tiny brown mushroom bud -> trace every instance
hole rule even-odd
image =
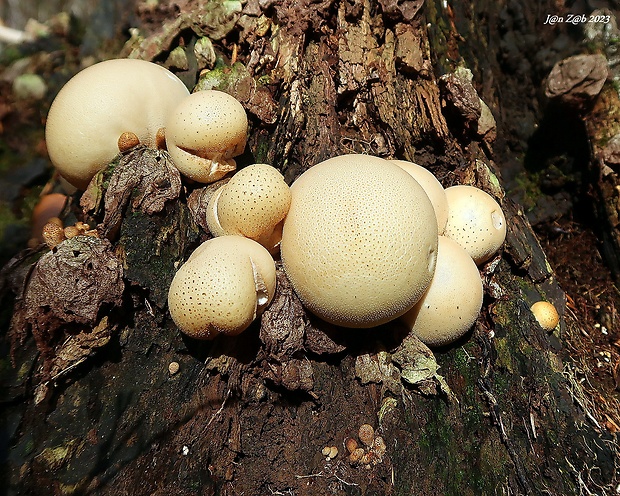
[[[349,456],[349,462],[354,465],[359,464],[361,460],[365,453],[365,452],[363,448],[356,448]]]
[[[121,153],[127,152],[131,149],[140,144],[140,140],[136,134],[132,132],[123,132],[120,136],[118,140],[118,147]]]
[[[172,376],[179,372],[180,368],[180,366],[178,362],[174,361],[170,363],[168,367],[169,374]]]
[[[165,128],[162,127],[157,130],[155,138],[155,145],[157,149],[161,150],[165,150],[167,149],[165,136]]]
[[[56,225],[62,228],[64,227],[61,219],[57,217],[53,217],[49,219],[48,218],[48,223],[51,223]]]
[[[322,455],[328,457],[330,452],[330,448],[329,446],[325,446],[322,450]]]
[[[90,226],[89,225],[82,222],[83,221],[78,221],[77,223],[76,221],[75,227],[81,232],[79,233],[84,233],[89,230],[90,230]]]
[[[345,440],[345,446],[347,450],[349,453],[353,453],[358,447],[358,445],[357,441],[353,438],[350,437]]]
[[[43,239],[50,249],[54,248],[57,245],[65,239],[65,235],[62,227],[54,223],[48,223],[43,227],[42,234]]]
[[[386,446],[384,441],[382,437],[380,436],[376,436],[373,442],[372,448],[380,457],[384,454],[386,450]]]
[[[373,452],[366,452],[368,453],[364,453],[359,462],[360,464],[365,465],[369,465],[374,462],[375,458],[375,456]]]
[[[368,446],[372,445],[375,438],[375,434],[374,429],[371,425],[367,424],[363,424],[359,429],[358,436],[360,440],[364,445]]]
[[[328,455],[327,455],[329,459],[334,459],[338,454],[338,448],[335,446],[331,446],[328,450]]]
[[[67,239],[69,239],[77,236],[81,234],[80,230],[75,226],[68,226],[64,228],[64,234]]]
[[[543,329],[549,332],[553,331],[560,321],[560,317],[554,305],[546,301],[538,301],[531,306],[531,311],[539,324]]]

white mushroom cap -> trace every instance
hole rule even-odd
[[[384,323],[401,315],[421,297],[430,282],[434,270],[437,245],[437,226],[432,205],[420,185],[398,166],[380,158],[363,155],[343,155],[319,163],[302,174],[291,186],[292,202],[284,224],[281,246],[281,257],[286,274],[306,308],[329,323],[349,327],[371,327]]]
[[[480,264],[490,259],[498,250],[504,242],[506,235],[506,220],[500,205],[486,192],[473,186],[463,185],[451,186],[445,190],[449,208],[449,213],[444,235],[458,242],[470,255],[476,263]]]
[[[215,90],[203,90],[192,94],[178,105],[167,121],[166,128],[166,144],[174,164],[184,176],[202,183],[210,183],[219,179],[236,168],[234,157],[243,153],[247,140],[248,122],[244,108],[234,97],[224,92]]]
[[[169,289],[168,302],[170,313],[175,323],[181,331],[192,337],[200,339],[211,339],[219,334],[236,335],[246,329],[257,316],[261,314],[271,301],[275,293],[276,281],[275,264],[267,250],[256,242],[240,236],[222,236],[206,241],[196,249],[175,275]]]
[[[419,165],[412,162],[401,160],[392,160],[392,162],[402,168],[412,176],[422,187],[428,196],[434,208],[437,220],[439,234],[443,234],[448,218],[448,204],[444,188],[434,175],[427,169]]]
[[[216,236],[220,233],[241,235],[257,241],[272,252],[279,246],[281,236],[282,222],[288,212],[291,201],[291,192],[282,175],[278,170],[268,164],[255,164],[244,168],[235,174],[226,185],[222,187],[214,194],[209,202],[207,220],[210,231]]]
[[[458,243],[444,236],[439,236],[437,263],[432,281],[427,291],[414,307],[403,315],[401,319],[421,341],[430,346],[440,346],[454,342],[468,331],[479,316],[483,300],[483,285],[478,269],[470,256]]]
[[[143,145],[154,146],[157,131],[165,125],[166,116],[190,93],[184,84],[173,74],[166,69],[153,63],[134,59],[116,59],[97,63],[83,70],[70,79],[57,95],[48,114],[46,126],[46,144],[51,161],[65,179],[79,189],[85,189],[92,177],[119,153],[118,140],[123,132],[133,132]]]
[[[538,301],[531,306],[531,311],[541,327],[547,331],[553,331],[560,321],[560,317],[554,305],[546,301]]]

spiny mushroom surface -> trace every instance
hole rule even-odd
[[[344,155],[329,159],[312,167],[301,175],[291,186],[292,202],[284,224],[281,245],[281,255],[284,269],[296,292],[306,307],[317,316],[333,324],[349,327],[372,327],[389,321],[403,314],[421,297],[430,282],[434,271],[437,245],[437,223],[432,205],[423,189],[408,173],[389,161],[367,155]]]
[[[270,303],[275,293],[276,282],[275,263],[266,249],[254,241],[240,236],[221,236],[207,241],[198,247],[176,273],[169,289],[168,302],[170,313],[176,325],[187,335],[199,339],[211,339],[220,334],[237,335],[247,328],[252,322]]]
[[[478,269],[471,257],[458,243],[444,236],[439,236],[437,263],[432,281],[423,297],[401,319],[421,341],[430,346],[448,345],[461,337],[470,329],[480,313],[483,300],[483,286]]]
[[[446,194],[444,188],[434,175],[427,169],[419,165],[412,162],[401,160],[392,160],[392,162],[402,168],[412,176],[422,187],[431,201],[436,215],[439,235],[443,234],[448,218],[448,204]]]
[[[79,189],[85,189],[92,177],[119,153],[119,139],[123,133],[133,133],[142,144],[154,147],[157,131],[164,126],[167,116],[190,93],[184,84],[168,70],[154,63],[133,59],[114,59],[95,64],[81,71],[68,81],[55,98],[48,114],[45,133],[48,153],[53,164],[67,181]]]
[[[221,178],[228,173],[236,169],[236,161],[232,158],[243,153],[247,140],[248,122],[244,107],[232,96],[219,90],[203,90],[192,94],[181,102],[167,120],[165,136],[167,147],[174,164],[184,176],[201,183],[211,183]]]
[[[506,220],[500,205],[486,192],[476,187],[465,185],[451,186],[445,190],[449,206],[448,219],[444,234],[458,243],[468,252],[478,266],[490,259],[500,248],[506,238]]]
[[[244,236],[257,241],[271,252],[276,252],[280,242],[283,220],[287,214],[291,203],[291,192],[282,175],[278,170],[268,164],[254,164],[242,169],[233,176],[230,181],[213,194],[208,204],[207,222],[209,229],[215,237],[224,234],[232,234]]]

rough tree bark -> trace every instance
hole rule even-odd
[[[435,353],[403,334],[396,324],[354,333],[329,328],[306,314],[280,272],[277,299],[262,320],[238,337],[199,343],[181,337],[166,311],[166,290],[176,268],[208,233],[198,220],[205,190],[186,183],[179,194],[165,153],[136,152],[120,158],[114,169],[94,182],[81,204],[108,240],[84,239],[43,255],[44,250],[24,252],[3,270],[16,297],[12,328],[14,368],[6,378],[7,420],[11,439],[5,472],[8,494],[220,494],[371,495],[564,494],[597,493],[617,480],[614,441],[587,412],[577,383],[558,357],[568,320],[553,335],[542,331],[529,312],[529,304],[544,297],[562,310],[565,298],[521,209],[504,197],[495,147],[505,145],[506,137],[493,144],[494,128],[478,99],[479,93],[503,120],[500,90],[494,86],[498,58],[483,56],[479,49],[501,35],[501,25],[518,17],[519,5],[501,2],[444,7],[441,2],[337,0],[320,1],[252,0],[246,2],[187,2],[181,15],[143,39],[133,37],[124,54],[168,63],[190,82],[205,66],[197,87],[217,87],[238,96],[251,116],[251,139],[240,164],[265,161],[281,169],[289,182],[315,163],[340,153],[354,152],[409,159],[429,167],[445,186],[462,183],[480,186],[501,200],[509,224],[508,238],[501,254],[482,268],[486,294],[482,315],[466,340]],[[387,445],[364,464],[349,464],[344,442],[368,422]],[[132,180],[145,163],[159,165],[157,187]],[[549,2],[521,19],[525,29],[533,29],[556,4]],[[328,461],[321,451],[324,447],[337,446],[340,454]],[[467,63],[473,68],[474,81],[456,67]],[[133,195],[128,203],[120,201],[127,190]],[[82,213],[76,196],[72,212]],[[85,289],[78,295],[70,293],[76,285]]]

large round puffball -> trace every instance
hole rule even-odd
[[[383,324],[403,314],[421,297],[431,280],[435,266],[437,243],[437,225],[432,205],[422,187],[407,173],[389,161],[367,155],[343,155],[319,163],[302,174],[291,186],[292,199],[290,209],[284,223],[281,245],[281,256],[284,270],[305,307],[325,321],[345,327],[366,328]]]
[[[287,215],[291,201],[291,192],[282,175],[278,170],[268,164],[253,164],[242,169],[237,173],[211,197],[208,206],[206,218],[209,229],[214,236],[225,234],[234,234],[244,236],[254,240],[266,247],[271,252],[277,252],[281,237],[283,219]]]
[[[450,344],[464,335],[477,319],[481,309],[483,298],[483,286],[478,269],[469,254],[456,242],[443,236],[439,236],[437,263],[432,282],[424,295],[414,307],[403,315],[401,319],[421,341],[430,346],[438,346]]]
[[[68,81],[55,98],[48,114],[45,133],[48,153],[53,164],[64,178],[77,189],[85,189],[93,176],[108,164],[119,152],[119,139],[123,133],[134,133],[142,144],[155,147],[157,131],[164,127],[168,115],[190,93],[182,81],[165,68],[150,62],[133,59],[114,59],[95,64],[81,71]]]
[[[448,204],[446,194],[444,188],[434,175],[427,169],[419,165],[412,162],[401,160],[392,160],[392,162],[402,168],[412,176],[422,187],[432,203],[436,216],[439,235],[443,234],[448,218]]]
[[[184,334],[199,339],[211,339],[220,334],[237,335],[248,327],[252,322],[270,303],[275,293],[276,282],[275,263],[266,249],[254,241],[240,236],[222,236],[207,241],[198,247],[176,273],[169,289],[168,302],[170,313],[175,323]]]
[[[506,220],[500,205],[486,192],[476,187],[465,185],[451,186],[445,190],[449,209],[447,222],[444,235],[456,241],[466,250],[477,264],[481,264],[490,259],[500,248],[506,238]]]
[[[236,169],[234,157],[243,153],[247,140],[248,124],[245,108],[232,96],[219,90],[204,90],[194,93],[178,105],[167,121],[166,128],[166,144],[173,163],[184,176],[201,183],[212,183]]]

